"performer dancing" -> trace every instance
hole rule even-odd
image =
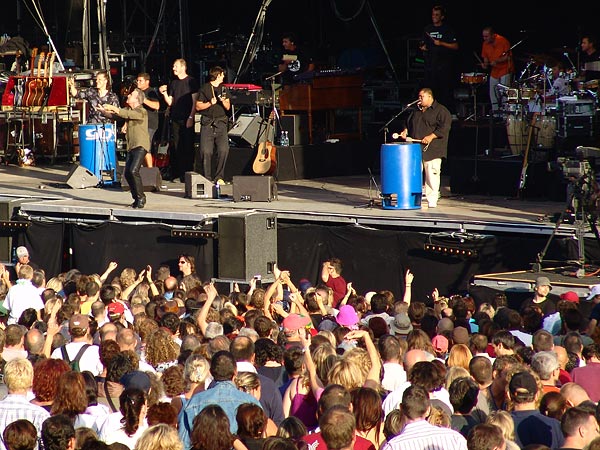
[[[104,105],[99,107],[100,110],[115,114],[122,118],[127,120],[127,143],[128,151],[125,166],[124,175],[130,187],[131,193],[134,201],[131,207],[143,209],[146,203],[146,197],[143,188],[143,183],[140,174],[140,168],[145,157],[150,148],[150,142],[148,130],[148,112],[143,106],[145,95],[139,88],[135,88],[127,97],[126,102],[129,108],[120,108],[110,104]]]
[[[225,90],[222,85],[225,73],[224,69],[219,66],[215,66],[209,70],[209,82],[205,83],[199,91],[196,109],[202,113],[200,136],[200,146],[201,154],[196,157],[197,167],[202,160],[203,174],[207,179],[223,184],[225,166],[229,152],[228,131],[228,119],[227,112],[231,107],[230,101]],[[214,178],[212,174],[212,157],[215,144],[217,149],[217,163]]]
[[[429,208],[436,208],[440,194],[441,168],[442,158],[446,157],[449,134],[452,122],[451,115],[448,109],[434,99],[433,92],[430,88],[422,88],[419,92],[418,109],[411,112],[407,119],[406,125],[400,135],[404,140],[408,137],[421,141],[423,166],[425,175],[425,195]]]

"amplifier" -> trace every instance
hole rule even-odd
[[[234,202],[270,202],[277,199],[277,188],[273,176],[257,176],[233,176],[233,198]]]
[[[557,100],[557,108],[556,110],[559,116],[562,115],[593,116],[595,115],[595,101],[591,99],[578,99],[571,97],[562,97]]]
[[[571,115],[567,116],[561,116],[559,115],[557,119],[557,136],[562,138],[578,136],[592,137],[594,128],[593,125],[593,116],[584,115],[578,116]]]

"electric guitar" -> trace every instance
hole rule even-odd
[[[520,197],[525,186],[526,181],[526,177],[528,165],[528,156],[531,144],[534,128],[536,128],[537,117],[538,113],[533,113],[533,114],[529,130],[527,143],[523,159],[522,171],[521,171],[518,194]]]
[[[261,175],[268,175],[273,174],[276,168],[276,148],[270,140],[269,142],[269,137],[272,125],[273,114],[272,112],[269,118],[266,129],[266,140],[259,143],[256,156],[252,168],[255,173]]]

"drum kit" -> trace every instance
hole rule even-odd
[[[488,74],[483,73],[468,72],[470,73],[461,73],[461,83],[468,85],[471,89],[473,100],[473,113],[464,120],[477,120],[477,88],[481,85],[487,82]]]

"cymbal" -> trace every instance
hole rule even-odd
[[[536,63],[538,65],[544,65],[548,60],[552,58],[550,55],[544,54],[526,53],[527,57],[526,61],[532,61]]]
[[[562,46],[564,47],[558,47],[547,50],[554,53],[576,53],[577,51],[577,49],[572,47]]]

